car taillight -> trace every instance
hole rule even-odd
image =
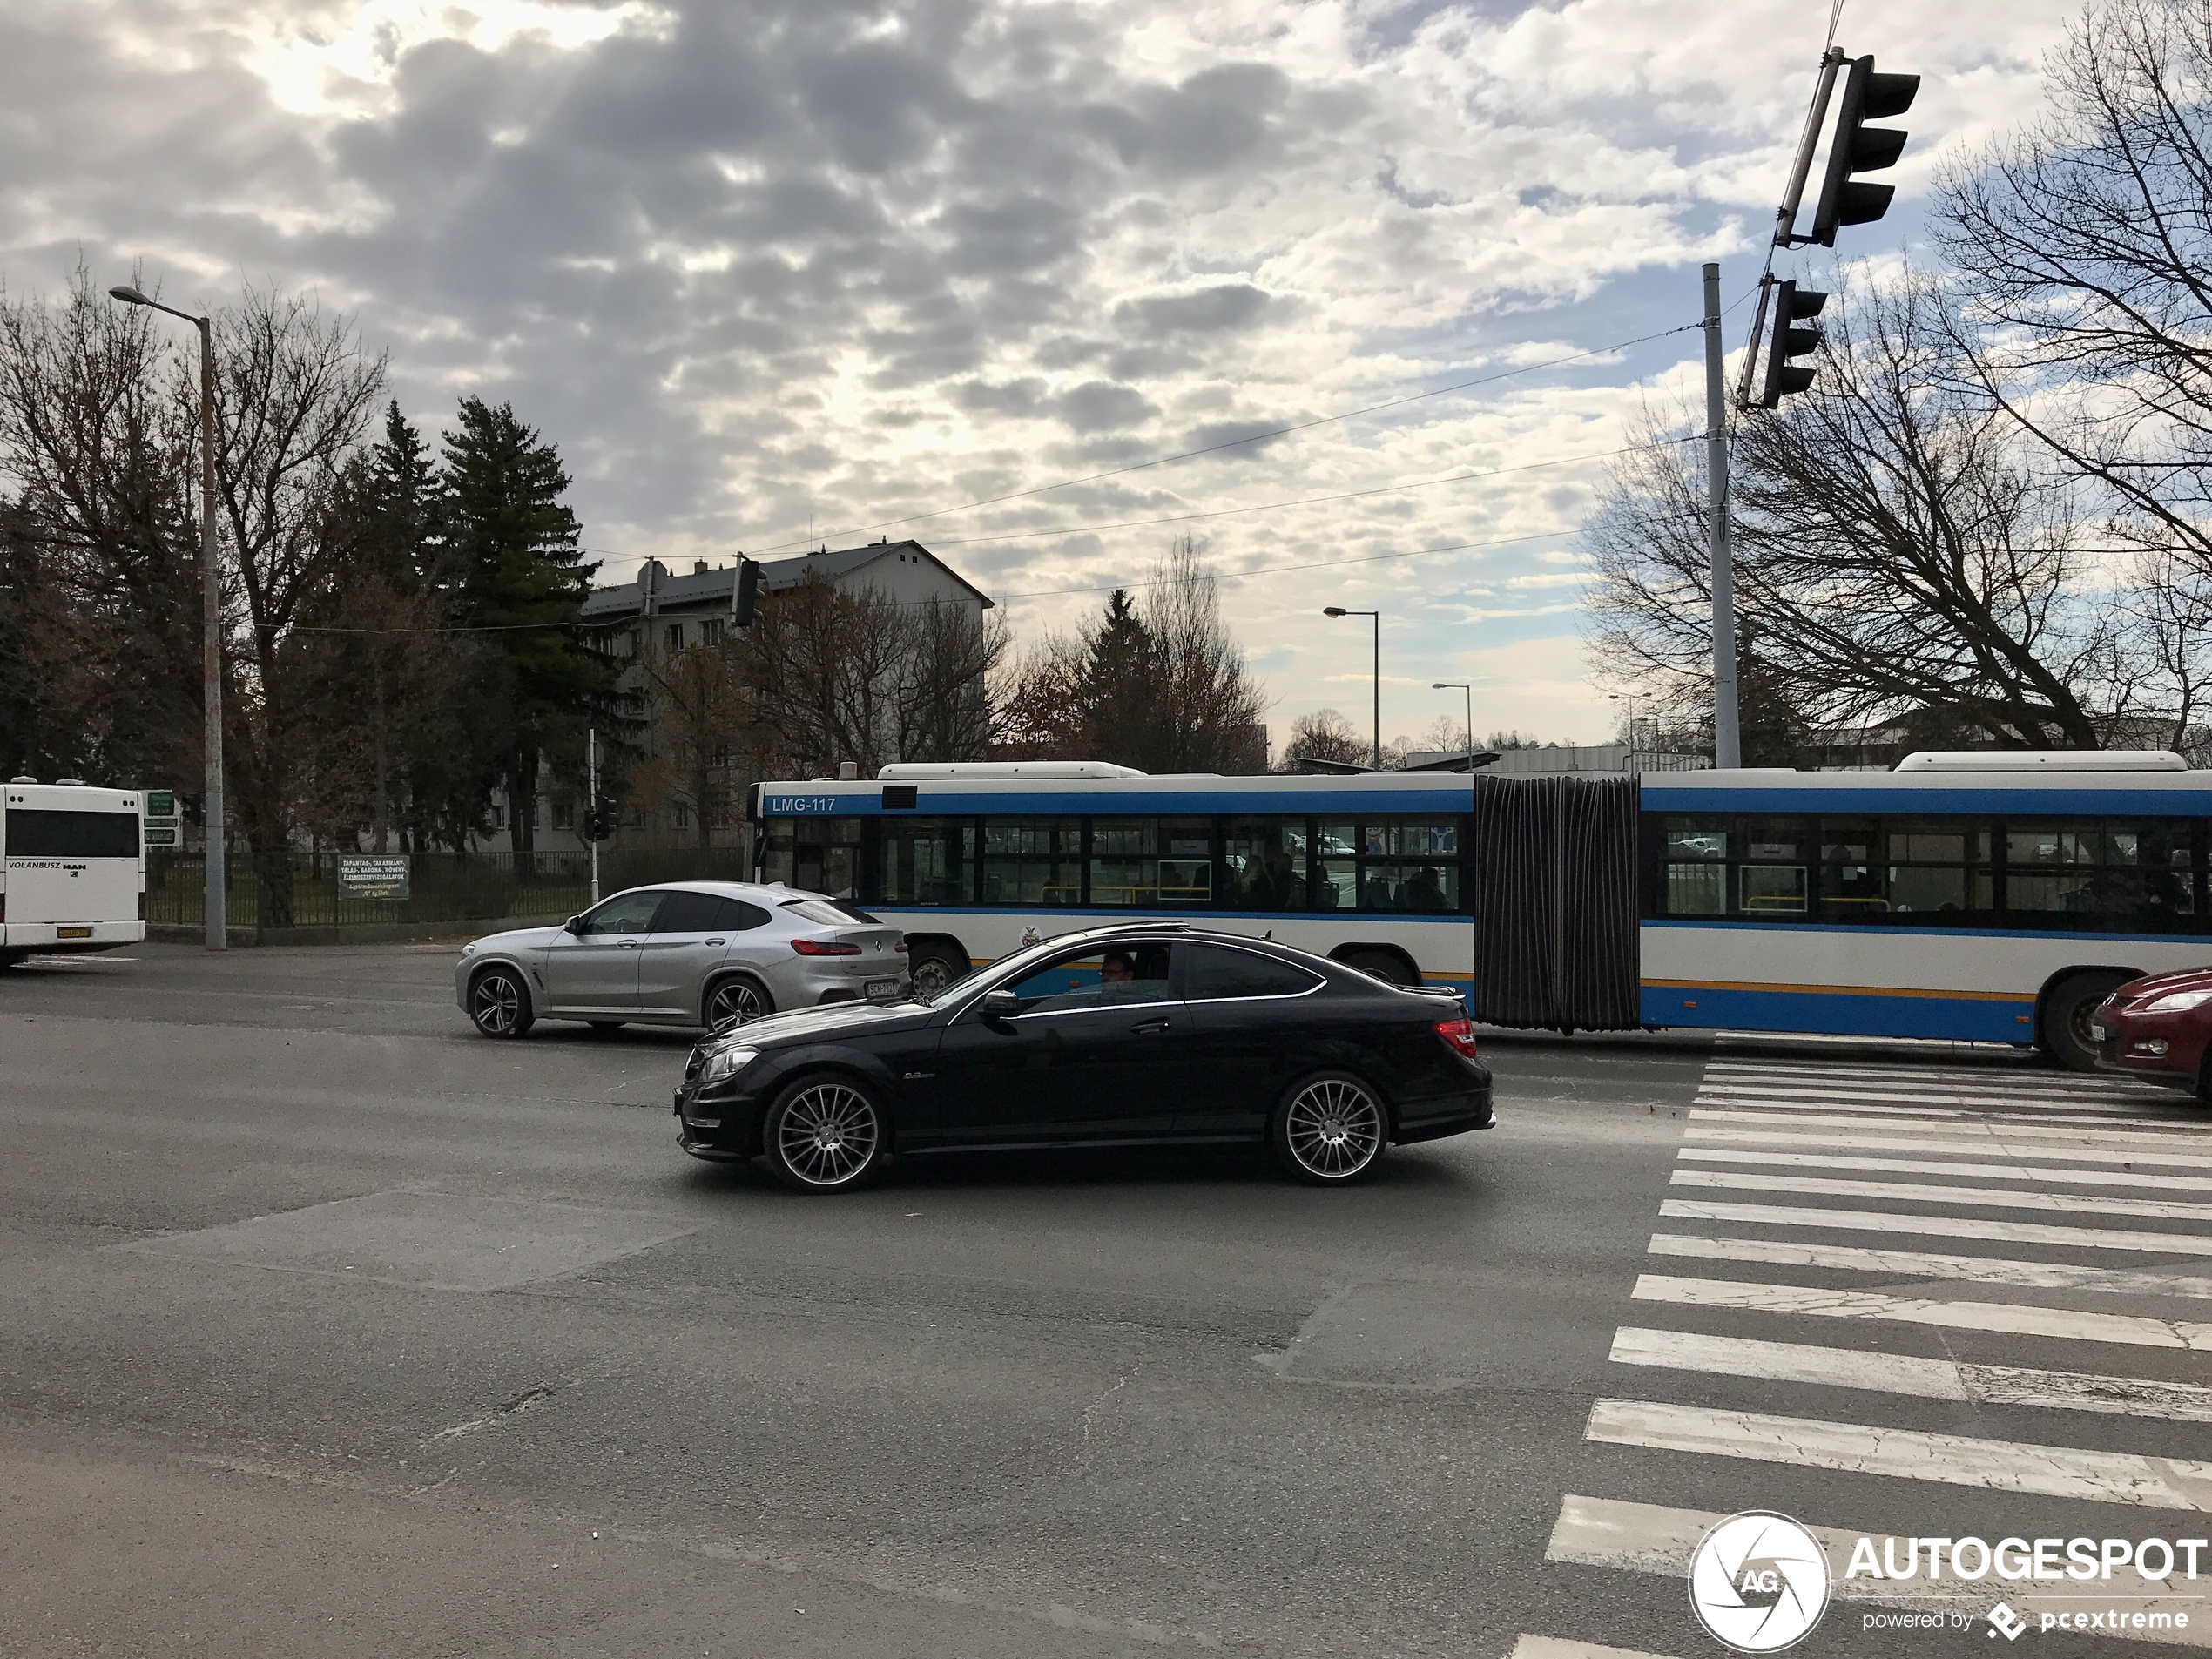
[[[897,953],[903,954],[908,951],[907,942],[901,937],[894,947],[894,950]]]
[[[1477,1047],[1474,1025],[1470,1019],[1462,1018],[1436,1022],[1433,1027],[1435,1033],[1447,1046],[1460,1055],[1472,1059],[1477,1057]]]
[[[804,956],[844,956],[862,954],[861,948],[856,944],[839,942],[824,942],[807,938],[795,938],[791,942],[793,951]]]

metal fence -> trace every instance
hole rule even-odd
[[[590,904],[590,853],[582,852],[543,852],[525,854],[427,853],[379,859],[380,866],[404,862],[404,891],[386,887],[391,896],[370,896],[377,889],[343,861],[361,855],[298,853],[275,864],[235,852],[229,861],[226,923],[232,928],[255,930],[393,924],[426,924],[574,914]],[[602,895],[653,882],[698,879],[734,880],[751,879],[750,863],[740,848],[601,852],[600,882]],[[205,921],[205,870],[201,854],[148,851],[146,919],[150,923],[199,927]]]

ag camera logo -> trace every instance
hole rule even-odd
[[[1692,1608],[1709,1635],[1738,1652],[1765,1655],[1789,1648],[1811,1632],[1823,1615],[1830,1597],[1830,1573],[1824,1548],[1808,1530],[1788,1516],[1752,1510],[1725,1517],[1707,1532],[1692,1554],[1687,1586]]]

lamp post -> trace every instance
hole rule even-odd
[[[199,332],[201,366],[202,527],[200,559],[203,590],[203,669],[205,870],[205,943],[209,951],[226,950],[226,888],[221,667],[221,607],[216,521],[214,361],[211,320],[166,306],[128,285],[118,285],[110,289],[111,297],[129,305],[147,307],[193,323]]]
[[[1350,616],[1365,616],[1373,620],[1373,685],[1372,770],[1381,771],[1381,750],[1379,734],[1379,610],[1355,610],[1339,606],[1325,607],[1323,614],[1334,619]]]
[[[1466,752],[1471,760],[1474,747],[1472,736],[1472,683],[1460,682],[1437,682],[1433,684],[1433,689],[1461,689],[1466,693],[1467,711],[1466,736]]]
[[[1635,725],[1641,702],[1648,699],[1650,694],[1608,694],[1608,700],[1629,703],[1629,745],[1628,767],[1632,773],[1635,771],[1635,761],[1636,752]]]

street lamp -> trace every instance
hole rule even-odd
[[[1334,619],[1350,616],[1365,616],[1373,620],[1373,688],[1372,769],[1381,771],[1381,749],[1379,733],[1379,610],[1355,610],[1339,606],[1325,607],[1323,614]]]
[[[200,562],[203,583],[203,691],[206,848],[205,856],[205,939],[207,950],[226,949],[224,775],[222,711],[220,592],[216,522],[214,362],[211,319],[167,307],[129,285],[111,287],[111,297],[128,305],[147,307],[193,323],[199,331],[201,365],[202,526]]]
[[[1466,752],[1471,759],[1474,751],[1474,745],[1472,736],[1472,684],[1462,682],[1437,682],[1433,684],[1433,689],[1461,689],[1466,692],[1467,710],[1467,725]]]
[[[1633,773],[1635,770],[1634,763],[1636,752],[1635,725],[1640,703],[1649,698],[1650,694],[1608,694],[1608,701],[1627,701],[1630,705],[1629,711],[1629,740],[1628,769]]]

